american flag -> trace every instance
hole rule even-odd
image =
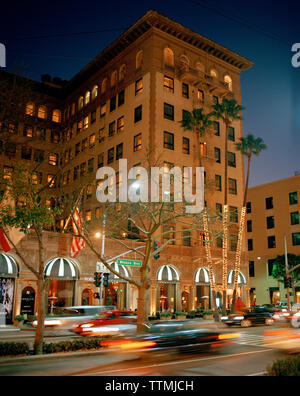
[[[82,218],[82,213],[83,212],[79,213],[78,208],[76,208],[73,215],[72,222],[73,233],[76,235],[83,231]],[[75,258],[80,251],[80,250],[84,248],[85,246],[85,242],[82,238],[73,236],[71,248],[71,256]]]

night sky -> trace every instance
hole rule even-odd
[[[244,121],[244,135],[250,133],[263,138],[269,149],[258,158],[254,158],[250,182],[251,186],[293,176],[295,171],[300,170],[300,68],[293,68],[291,64],[292,54],[291,50],[292,44],[300,42],[300,26],[297,20],[300,10],[299,2],[288,0],[284,1],[264,0],[228,0],[224,1],[214,0],[166,0],[80,1],[53,0],[48,2],[29,0],[21,0],[0,6],[0,42],[6,45],[8,71],[21,70],[26,76],[38,81],[43,73],[69,80],[123,32],[151,8],[198,33],[232,50],[254,62],[256,66],[242,74],[242,100],[246,110],[243,115]]]

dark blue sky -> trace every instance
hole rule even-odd
[[[41,75],[46,73],[69,80],[74,75],[139,18],[150,9],[154,9],[170,18],[253,61],[256,66],[242,75],[242,91],[243,105],[247,108],[244,114],[244,134],[250,133],[263,138],[269,149],[253,161],[250,185],[256,185],[291,176],[300,168],[300,68],[296,69],[291,66],[292,44],[300,41],[300,28],[297,18],[300,8],[296,1],[252,0],[239,1],[235,0],[159,0],[128,0],[108,2],[87,0],[83,1],[53,0],[49,3],[32,0],[12,1],[5,5],[1,5],[0,41],[6,45],[8,71],[23,64],[22,71],[29,77],[39,81]]]

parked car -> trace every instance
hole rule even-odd
[[[261,307],[253,307],[255,308],[247,309],[243,310],[242,313],[233,314],[226,316],[221,317],[221,321],[227,325],[230,326],[234,325],[238,325],[242,327],[249,327],[253,325],[263,324],[270,325],[274,324],[275,319],[274,318],[274,310],[272,309]]]
[[[175,350],[179,352],[200,351],[209,349],[217,344],[221,347],[231,341],[239,337],[240,333],[224,333],[221,331],[210,329],[200,328],[189,321],[161,321],[157,322],[149,322],[144,324],[144,333],[133,334],[122,336],[116,336],[101,342],[101,346],[120,349],[125,351],[130,349],[154,352],[157,350],[161,355],[165,349],[167,354],[171,350]]]
[[[117,334],[126,329],[136,329],[137,314],[136,312],[124,310],[111,310],[100,313],[97,318],[80,324],[72,329],[73,332],[79,335],[88,336],[86,335],[93,336]]]
[[[111,309],[115,309],[115,306],[73,306],[69,307],[55,307],[52,315],[45,318],[44,322],[45,328],[59,329],[63,330],[67,330],[71,329],[76,326],[80,323],[96,318],[98,314],[106,310]],[[37,319],[32,324],[35,328],[37,325]]]

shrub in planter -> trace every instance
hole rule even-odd
[[[29,347],[27,343],[21,343],[7,342],[3,342],[5,343],[0,343],[0,356],[9,356],[24,355],[28,355],[30,351]]]
[[[44,343],[43,348],[43,353],[48,354],[52,353],[65,352],[73,352],[81,350],[88,350],[102,348],[101,343],[102,339],[100,338],[89,338],[85,339],[77,339],[70,341],[64,341],[57,343]]]
[[[194,319],[196,316],[196,311],[194,310],[190,311],[189,311],[187,315],[185,316],[190,319]]]
[[[300,355],[296,355],[298,356],[291,357],[285,358],[287,359],[279,360],[275,361],[272,366],[268,366],[267,369],[267,376],[300,376]]]
[[[175,312],[175,317],[178,318],[186,318],[187,314],[186,312]]]
[[[213,311],[211,310],[207,311],[204,311],[203,314],[203,318],[205,319],[209,319],[213,318]]]
[[[172,319],[172,313],[167,311],[165,312],[161,312],[160,314],[160,318],[165,320]]]

